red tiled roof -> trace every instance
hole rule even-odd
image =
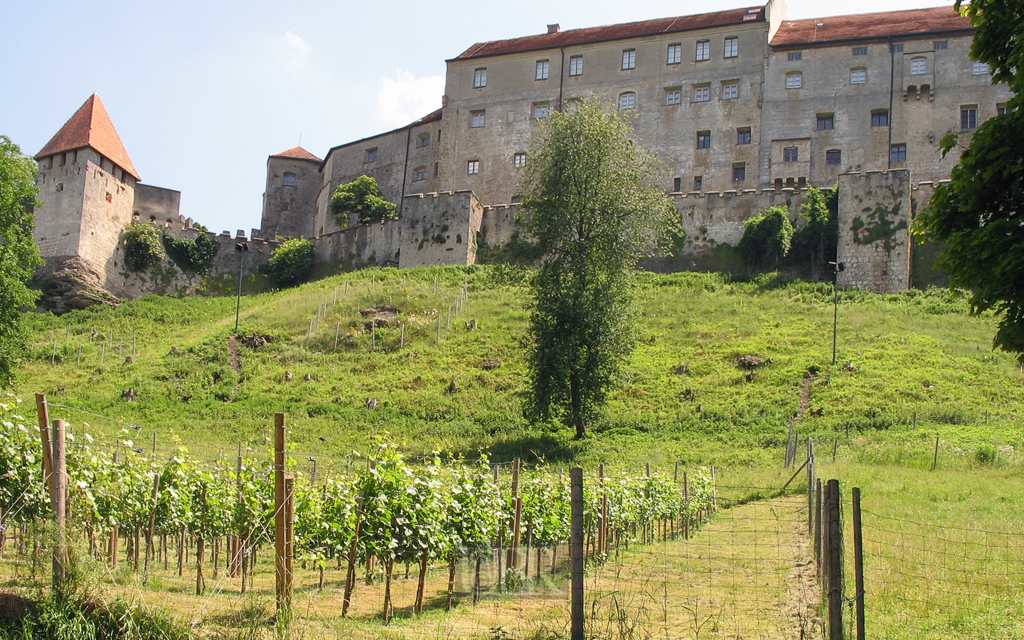
[[[130,159],[102,102],[97,94],[93,94],[75,113],[49,142],[34,156],[37,160],[47,156],[84,147],[91,147],[139,181],[139,176]]]
[[[867,40],[897,36],[909,36],[940,32],[967,31],[973,29],[968,18],[960,16],[952,5],[932,8],[783,21],[771,42],[772,47],[780,47],[841,41]]]
[[[285,158],[314,161],[318,163],[322,161],[322,159],[309,152],[300,146],[297,146],[273,155],[270,157],[281,158]]]
[[[765,18],[764,7],[752,7],[709,13],[571,30],[475,44],[454,59],[465,59],[562,47],[567,46],[670,33],[757,21],[763,22]]]

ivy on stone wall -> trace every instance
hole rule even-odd
[[[787,207],[773,206],[750,218],[744,222],[744,234],[738,246],[739,251],[743,256],[748,268],[772,270],[776,268],[781,260],[786,257],[790,249],[794,232],[794,228],[788,216]]]
[[[168,256],[181,271],[189,275],[198,275],[207,273],[212,267],[220,246],[216,240],[201,230],[200,234],[194,239],[184,237],[176,239],[164,233],[162,238],[163,246]]]
[[[137,272],[145,271],[159,264],[166,255],[161,245],[160,234],[157,229],[147,224],[133,223],[123,232],[123,240],[125,244],[125,256],[124,261],[125,265],[130,271]]]
[[[885,251],[889,253],[901,243],[895,240],[897,232],[908,228],[907,220],[903,219],[896,223],[890,217],[899,218],[902,203],[898,200],[891,208],[881,204],[877,205],[874,210],[866,209],[867,221],[858,216],[854,217],[850,227],[853,234],[853,241],[860,245],[868,245],[882,240]]]

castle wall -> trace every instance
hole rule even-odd
[[[124,174],[126,181],[117,180],[111,172],[100,168],[90,160],[84,170],[85,181],[81,212],[81,236],[77,255],[92,266],[101,280],[107,283],[109,290],[117,296],[114,284],[118,270],[123,268],[123,254],[122,233],[132,220],[134,197],[134,180]]]
[[[909,231],[913,210],[909,170],[899,170],[844,174],[839,177],[839,218],[840,234],[837,253],[839,260],[846,263],[846,269],[839,274],[839,286],[843,288],[860,288],[882,293],[892,293],[905,290],[910,286],[911,245]]]
[[[398,222],[401,228],[401,249],[399,261],[399,268],[452,264],[467,265],[476,263],[476,240],[480,232],[484,209],[471,190],[452,193],[436,193],[407,196],[404,201],[404,214]]]
[[[398,221],[393,220],[382,223],[363,224],[320,236],[312,240],[317,252],[316,264],[336,269],[345,268],[358,268],[368,266],[397,266],[399,258],[398,253],[400,242],[401,228]]]
[[[42,203],[34,209],[35,224],[34,233],[36,242],[46,263],[41,272],[46,273],[53,271],[63,260],[78,254],[81,231],[81,217],[80,213],[85,191],[88,159],[92,157],[98,163],[98,155],[88,149],[80,149],[66,154],[59,154],[65,158],[62,165],[59,158],[48,158],[40,163],[37,184],[40,190],[37,199]]]
[[[675,197],[674,203],[680,214],[682,225],[686,235],[684,254],[696,254],[713,249],[718,245],[726,244],[736,246],[742,238],[744,231],[744,222],[765,209],[774,206],[781,206],[787,209],[791,220],[797,220],[803,200],[803,192],[789,188],[777,189],[767,188],[760,190],[730,191],[680,194]]]
[[[270,156],[267,163],[267,176],[261,223],[261,234],[268,238],[283,237],[312,237],[316,235],[315,222],[316,203],[321,184],[321,177],[319,171],[319,162],[310,160],[276,156]]]
[[[518,205],[507,205],[484,206],[481,221],[478,246],[497,247],[508,243],[517,229],[516,217],[519,209]]]
[[[180,191],[158,187],[141,183],[136,183],[133,209],[133,213],[141,220],[145,221],[174,222],[178,220],[180,205]]]

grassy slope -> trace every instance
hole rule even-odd
[[[719,275],[642,275],[642,339],[591,440],[574,444],[565,428],[526,425],[519,410],[525,370],[517,348],[527,322],[521,274],[495,267],[364,272],[332,278],[287,291],[244,298],[241,327],[274,335],[273,344],[260,350],[240,349],[240,371],[231,369],[228,341],[234,322],[234,300],[146,298],[115,309],[93,309],[60,317],[34,316],[38,349],[17,392],[24,399],[41,390],[52,400],[143,427],[140,433],[108,420],[67,411],[62,416],[102,437],[113,438],[121,431],[147,444],[155,431],[162,446],[177,437],[198,451],[221,449],[241,440],[263,448],[275,410],[288,413],[297,455],[339,456],[366,449],[374,435],[389,430],[412,456],[438,450],[471,456],[485,448],[500,460],[516,456],[626,464],[682,462],[766,466],[778,458],[788,422],[797,410],[802,379],[811,364],[823,368],[812,389],[811,408],[822,408],[822,417],[806,418],[799,429],[825,439],[840,438],[843,448],[860,457],[926,465],[935,434],[969,452],[981,443],[1018,446],[1024,437],[1024,377],[1009,355],[990,351],[993,318],[967,316],[965,303],[948,292],[912,292],[895,297],[850,292],[841,300],[839,350],[840,366],[830,367],[832,308],[828,285],[725,282]],[[399,328],[378,329],[376,353],[358,310],[380,302],[396,305],[406,326],[406,348],[398,350]],[[773,359],[748,382],[734,359],[745,352]],[[469,286],[469,304],[448,330],[447,313],[465,279]],[[139,353],[130,364],[115,354],[123,336],[128,356],[133,332],[137,332]],[[310,320],[326,300],[327,315],[306,346]],[[485,358],[501,359],[502,367],[486,371],[479,365]],[[123,401],[120,391],[132,387],[138,396],[134,402]],[[50,365],[53,334],[62,362]],[[438,313],[443,326],[441,345],[435,344]],[[376,411],[365,408],[369,397],[381,399]],[[100,367],[100,342],[111,344]],[[679,364],[689,365],[688,376],[674,372]],[[471,318],[480,324],[475,332],[465,328]],[[83,345],[82,364],[77,364],[77,346]],[[446,393],[453,379],[460,391]],[[336,328],[341,346],[333,351]]]

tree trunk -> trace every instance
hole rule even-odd
[[[182,527],[178,542],[178,566],[177,568],[179,577],[183,576],[185,544],[185,528]]]
[[[449,561],[449,569],[448,584],[446,604],[446,611],[450,611],[452,607],[457,561],[456,557],[452,556]]]
[[[579,440],[584,438],[586,434],[586,427],[584,422],[582,394],[581,382],[577,374],[573,374],[570,378],[571,412],[570,421],[575,429],[575,439]]]
[[[199,537],[197,542],[196,563],[197,570],[196,577],[196,595],[200,597],[205,589],[205,582],[203,574],[203,563],[205,547],[205,540],[203,537]]]
[[[428,566],[429,554],[425,550],[420,559],[419,575],[415,602],[414,607],[414,613],[418,615],[422,613],[423,602],[425,587],[425,582]]]
[[[384,599],[383,616],[385,625],[389,623],[393,614],[393,609],[391,595],[391,585],[394,560],[390,558],[385,561],[385,586]]]
[[[479,558],[475,561],[474,580],[474,606],[479,601],[481,593],[481,561]]]

